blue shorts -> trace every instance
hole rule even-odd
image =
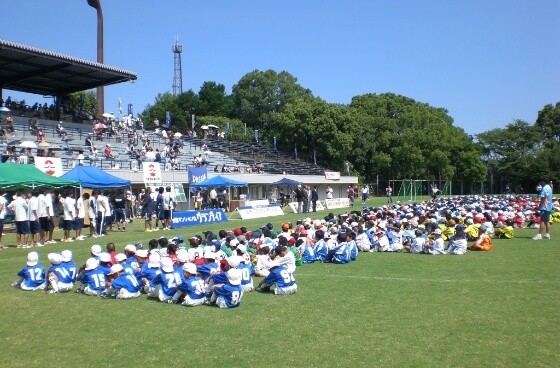
[[[74,220],[64,220],[63,227],[64,230],[74,230]]]
[[[50,220],[45,217],[40,217],[39,220],[41,228],[44,231],[53,231],[54,229],[54,223],[52,218],[52,216]]]
[[[546,223],[550,222],[551,212],[544,210],[542,211],[541,212],[541,218],[540,222],[542,223]]]
[[[19,234],[27,235],[30,234],[29,221],[16,221],[16,233]]]
[[[114,218],[115,222],[125,222],[126,220],[124,209],[120,208],[115,208],[114,211]]]
[[[163,210],[163,219],[167,220],[171,219],[171,210]]]
[[[39,221],[29,221],[30,233],[33,234],[39,234],[41,231],[41,227]]]
[[[73,228],[74,226],[74,230],[81,230],[84,226],[84,218],[76,218],[74,221]]]
[[[0,238],[2,233],[3,233],[4,225],[4,219],[0,219]]]
[[[152,214],[154,213],[150,212],[145,212],[144,215],[145,220],[147,221],[151,221],[152,219]]]

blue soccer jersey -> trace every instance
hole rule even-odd
[[[219,265],[215,263],[208,263],[210,264],[205,264],[199,265],[196,267],[198,272],[203,280],[206,280],[212,273],[219,272]]]
[[[86,272],[81,280],[82,284],[87,284],[90,290],[101,291],[105,290],[106,286],[106,277],[103,271],[98,268]]]
[[[204,281],[198,276],[192,276],[187,278],[183,283],[179,285],[179,291],[186,292],[188,297],[193,300],[205,298],[205,288]]]
[[[25,266],[17,275],[24,278],[23,284],[29,288],[33,288],[41,286],[45,281],[45,270],[43,266],[38,264],[34,266]]]
[[[111,266],[104,264],[99,264],[98,269],[102,271],[105,275],[106,276],[108,276],[110,272],[111,268]]]
[[[141,278],[145,278],[150,282],[152,281],[155,276],[159,273],[161,273],[161,269],[159,267],[153,268],[148,267],[148,262],[145,262],[142,267],[140,275]]]
[[[341,243],[333,249],[333,260],[332,258],[333,263],[344,264],[349,262],[350,260],[350,248],[349,248],[347,243],[343,242],[344,243]]]
[[[174,271],[175,273],[180,275],[181,281],[181,283],[184,282],[185,278],[183,270],[183,265],[175,265],[174,267]]]
[[[70,284],[74,282],[72,276],[68,270],[60,264],[59,265],[51,266],[49,270],[48,269],[48,274],[53,273],[55,274],[58,279],[58,283],[59,282],[67,284]]]
[[[240,263],[238,267],[237,268],[242,271],[242,276],[241,285],[246,285],[251,284],[253,280],[251,276],[254,275],[255,271],[254,269],[250,264]]]
[[[312,246],[308,244],[304,243],[298,247],[299,250],[301,254],[304,263],[311,263],[315,262],[316,259],[315,252]]]
[[[132,256],[127,258],[126,264],[131,266],[132,268],[136,269],[140,266],[139,265],[137,261],[136,257]]]
[[[279,266],[270,271],[270,274],[265,278],[265,282],[269,285],[276,283],[277,287],[281,287],[282,288],[291,286],[296,283],[294,276],[288,270],[285,266]]]
[[[77,266],[76,265],[73,261],[69,261],[67,262],[63,262],[59,265],[64,268],[65,268],[70,275],[72,280],[71,283],[75,283],[77,278],[78,270]]]
[[[136,268],[131,264],[130,263],[126,263],[123,265],[123,269],[125,273],[133,276],[137,276]]]
[[[228,282],[227,275],[227,273],[225,272],[219,272],[221,273],[216,273],[212,275],[212,280],[214,283],[215,284],[223,284]]]
[[[234,308],[240,305],[243,293],[240,285],[232,285],[227,283],[219,287],[214,288],[214,293],[224,298],[225,303],[228,308]]]
[[[357,258],[358,253],[358,249],[355,241],[353,240],[351,240],[351,241],[347,243],[349,248],[350,256],[350,261],[355,261]]]
[[[328,252],[328,248],[326,243],[325,240],[321,239],[322,240],[317,241],[314,246],[314,251],[316,260],[323,261],[324,261],[326,257]]]
[[[176,288],[181,282],[181,275],[176,272],[165,272],[161,272],[154,277],[150,283],[152,287],[156,287],[157,285],[161,285],[161,288],[164,294],[171,297],[176,293]]]
[[[131,293],[135,293],[139,292],[141,287],[137,280],[135,276],[124,273],[112,282],[112,287],[117,290],[124,289]]]

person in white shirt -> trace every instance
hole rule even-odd
[[[328,199],[332,199],[333,197],[333,189],[329,186],[327,186],[326,193],[326,198]]]
[[[39,236],[41,232],[41,229],[39,221],[38,206],[38,195],[39,195],[38,191],[34,190],[31,194],[31,196],[28,200],[28,206],[29,204],[28,212],[28,216],[31,238],[31,245],[43,246],[39,242]]]
[[[369,196],[369,189],[367,185],[365,184],[364,184],[361,190],[362,204],[365,204]]]
[[[98,207],[98,224],[97,228],[98,232],[98,236],[105,236],[105,230],[106,226],[110,225],[108,220],[111,215],[111,208],[107,196],[110,192],[106,191],[103,193],[99,192],[97,199]],[[101,212],[101,218],[99,217]]]
[[[89,201],[87,205],[88,209],[88,213],[90,221],[90,237],[95,238],[97,237],[97,212],[98,214],[97,205],[97,190],[93,190],[90,196],[88,193],[84,193],[85,199]]]
[[[444,249],[444,242],[442,237],[442,233],[441,229],[437,228],[432,232],[433,238],[432,240],[428,241],[424,244],[425,249],[425,253],[433,255],[446,254],[446,252]]]
[[[165,191],[162,195],[163,205],[163,216],[162,225],[164,230],[170,230],[172,221],[172,212],[174,199],[173,199],[170,186],[167,186]]]
[[[17,248],[30,248],[27,244],[30,232],[29,226],[28,215],[28,205],[25,196],[25,192],[18,192],[16,196],[12,202],[8,205],[8,209],[9,209],[13,212],[15,217],[16,227]]]
[[[212,188],[210,192],[209,191],[209,196],[211,203],[211,208],[218,208],[217,193],[216,188]]]
[[[412,241],[412,244],[410,245],[405,246],[405,249],[411,253],[412,253],[416,254],[423,253],[424,249],[424,245],[427,239],[423,237],[423,232],[420,228],[415,231],[416,238]]]
[[[76,202],[76,207],[77,217],[75,221],[74,227],[75,231],[75,239],[79,241],[83,240],[87,237],[81,234],[82,229],[84,225],[84,220],[86,212],[85,204],[86,194],[83,194]],[[89,198],[89,194],[87,197]]]
[[[7,201],[5,197],[5,193],[3,189],[0,189],[0,250],[6,249],[6,248],[2,243],[2,236],[4,225],[4,221],[6,213],[6,211]]]
[[[41,228],[41,240],[42,244],[53,244],[57,242],[53,240],[54,222],[53,220],[54,216],[53,202],[51,193],[44,190],[45,189],[39,189],[38,204],[39,221]]]
[[[73,240],[70,236],[70,231],[74,229],[74,225],[76,217],[76,200],[74,199],[74,195],[73,191],[68,191],[63,201],[64,215],[64,227],[63,225],[64,232],[64,236],[61,241],[66,242],[73,242]]]

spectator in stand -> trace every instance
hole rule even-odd
[[[238,172],[240,172],[240,167],[238,162],[237,161],[234,167],[233,171],[237,173]]]
[[[92,147],[93,145],[93,141],[92,137],[93,135],[92,133],[88,133],[87,137],[85,139],[84,145],[87,147]]]
[[[65,139],[67,135],[67,133],[63,126],[61,121],[59,121],[58,125],[57,123],[56,131],[58,134],[59,138]]]
[[[10,112],[7,117],[5,122],[7,126],[6,129],[6,131],[11,133],[13,138],[14,136],[15,138],[15,132],[16,132],[13,125],[13,120],[12,115]]]
[[[114,159],[113,154],[112,156],[112,152],[111,145],[110,144],[106,144],[106,146],[104,150],[104,154],[105,158],[110,159]]]
[[[37,141],[40,143],[45,142],[45,136],[43,130],[39,128],[37,131]]]
[[[3,143],[7,143],[7,133],[6,129],[3,128],[5,127],[0,127],[0,139],[1,139]]]

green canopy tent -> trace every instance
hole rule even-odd
[[[5,190],[14,190],[44,187],[54,188],[69,187],[79,187],[81,183],[77,180],[73,180],[58,178],[47,174],[30,164],[21,164],[5,163],[0,165],[0,186]]]

